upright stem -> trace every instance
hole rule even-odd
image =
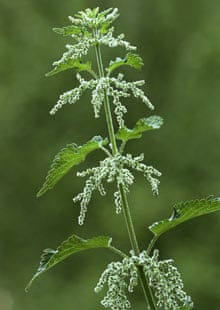
[[[119,184],[119,189],[121,197],[123,211],[129,236],[130,241],[133,249],[136,255],[139,255],[140,252],[139,247],[137,240],[136,235],[133,224],[127,199],[126,194],[125,192],[122,184]]]
[[[104,106],[107,124],[112,150],[113,155],[116,155],[117,151],[117,146],[114,131],[113,121],[112,120],[110,106],[109,102],[109,98],[105,92],[104,102]],[[97,60],[99,73],[100,77],[104,77],[105,76],[104,71],[101,53],[100,49],[100,45],[95,48]]]
[[[126,224],[129,237],[132,248],[137,256],[141,253],[140,252],[132,219],[127,199],[125,190],[122,184],[119,184],[119,190],[121,198],[123,213]],[[112,117],[109,100],[109,98],[105,91],[104,100],[104,106],[109,137],[111,144],[112,152],[113,156],[117,154],[118,150],[116,141]],[[147,281],[142,267],[138,268],[140,282],[144,293],[147,305],[147,310],[156,310],[156,305]],[[100,78],[105,77],[102,59],[100,47],[99,45],[95,47],[95,49],[99,73]]]

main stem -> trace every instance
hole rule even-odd
[[[121,199],[123,212],[131,245],[133,250],[137,256],[140,254],[139,246],[137,240],[128,203],[125,190],[122,184],[119,184],[119,188]],[[115,136],[114,128],[113,124],[111,111],[110,107],[109,98],[105,91],[104,102],[104,106],[105,112],[108,131],[111,144],[112,153],[114,157],[118,152]],[[142,267],[138,268],[140,282],[144,293],[147,305],[147,309],[152,310],[156,310],[155,302],[148,284]],[[98,44],[95,48],[96,55],[99,73],[100,78],[105,77],[102,59],[100,47]]]

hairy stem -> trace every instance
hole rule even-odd
[[[121,197],[123,213],[125,220],[129,237],[131,244],[133,250],[137,256],[141,253],[140,252],[132,219],[130,212],[129,206],[128,204],[125,190],[122,184],[120,184],[119,189]],[[105,92],[104,102],[104,106],[109,137],[111,144],[112,152],[113,156],[118,153],[118,149],[115,137],[115,133],[113,123],[111,111],[110,107],[109,98]],[[156,305],[147,281],[142,266],[137,270],[139,270],[139,278],[145,297],[147,305],[147,310],[156,310]],[[96,55],[99,73],[100,78],[105,77],[104,71],[101,53],[100,47],[99,45],[95,47]]]

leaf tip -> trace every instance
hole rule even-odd
[[[30,287],[29,283],[25,288],[24,291],[25,289],[25,293],[28,293],[30,288]]]
[[[45,75],[45,77],[50,77],[51,75],[51,70],[49,73],[48,71]]]
[[[28,283],[24,290],[25,290],[25,293],[28,293],[32,285],[34,278],[34,276]]]
[[[38,198],[42,196],[45,192],[46,190],[43,188],[42,188],[37,192],[36,197]]]
[[[53,30],[53,31],[58,34],[63,34],[63,32],[64,32],[62,28],[57,28],[55,27],[51,29]]]

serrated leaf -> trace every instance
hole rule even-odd
[[[121,128],[116,134],[116,138],[125,142],[131,139],[134,139],[141,138],[143,132],[155,129],[159,129],[162,125],[163,124],[163,120],[161,117],[157,116],[151,116],[147,118],[143,118],[138,121],[133,129],[129,129],[126,127]]]
[[[39,267],[34,275],[28,284],[25,290],[28,291],[33,282],[37,277],[51,268],[71,255],[78,252],[91,249],[98,248],[106,248],[110,247],[111,242],[112,238],[105,236],[101,236],[95,237],[91,239],[83,239],[75,235],[71,235],[68,239],[61,243],[61,244],[56,250],[50,249],[45,249],[42,254],[40,263]]]
[[[149,228],[152,233],[156,236],[159,236],[169,230],[184,222],[199,216],[208,214],[213,212],[220,211],[220,198],[211,198],[213,197],[199,200],[193,200],[179,203],[174,206],[172,216],[164,220],[157,222],[153,223]]]
[[[81,60],[77,59],[67,59],[69,60],[65,60],[65,62],[60,63],[57,65],[55,65],[55,68],[46,74],[47,77],[52,76],[60,72],[64,71],[68,69],[74,69],[79,72],[84,71],[91,71],[91,62],[88,61],[88,62],[83,63]]]
[[[126,56],[125,60],[125,64],[130,66],[136,69],[140,69],[144,64],[142,59],[138,54],[128,53]]]
[[[116,69],[122,66],[126,66],[125,65],[132,67],[136,69],[140,69],[143,65],[143,61],[141,57],[139,55],[131,53],[128,53],[124,59],[118,57],[113,61],[111,61],[108,68],[105,69],[110,73],[114,71]]]
[[[95,150],[100,148],[103,145],[107,144],[107,139],[103,140],[103,138],[99,136],[92,137],[92,139],[82,146],[77,146],[74,142],[73,144],[69,144],[58,153],[55,157],[52,163],[51,168],[49,171],[45,181],[42,187],[37,194],[37,198],[44,194],[47,190],[52,189],[55,185],[70,169],[84,161],[87,155]]]

